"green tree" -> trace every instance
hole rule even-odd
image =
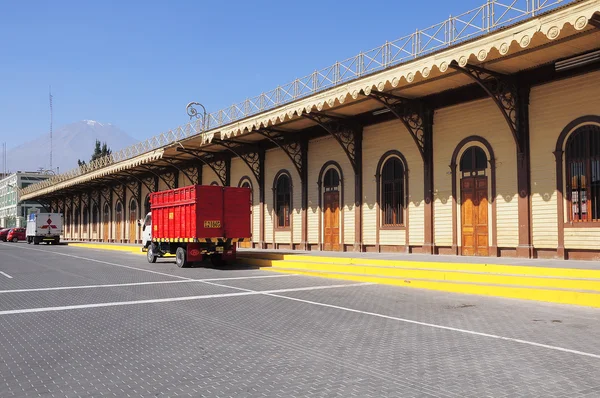
[[[112,150],[108,147],[106,142],[102,143],[98,140],[95,141],[95,146],[91,157],[90,162],[93,162],[95,160],[109,155],[112,154]],[[87,164],[86,163],[86,162],[82,160],[78,159],[78,166],[81,167]]]

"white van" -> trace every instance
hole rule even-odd
[[[37,245],[41,242],[56,244],[60,243],[60,237],[63,233],[63,213],[31,213],[28,218],[26,230],[26,239],[27,243]]]

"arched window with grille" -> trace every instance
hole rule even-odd
[[[325,175],[323,179],[323,184],[325,192],[339,191],[340,181],[340,177],[337,169],[332,167],[326,171]]]
[[[291,178],[287,172],[280,172],[275,181],[275,200],[276,222],[276,228],[290,228],[292,191],[291,182]]]
[[[568,138],[565,148],[566,193],[568,204],[569,221],[576,222],[600,222],[600,125],[585,125],[576,129]]]
[[[382,220],[381,225],[384,227],[397,227],[404,226],[404,217],[406,184],[405,166],[401,159],[396,156],[390,156],[384,162],[380,170],[380,187],[381,193],[380,200],[381,218]]]

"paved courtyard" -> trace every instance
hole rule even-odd
[[[29,246],[23,243],[0,243],[0,397],[140,397],[522,397],[600,397],[600,310],[588,308],[446,293],[267,272],[242,266],[222,270],[204,267],[180,269],[168,258],[149,265],[141,255],[61,246]]]

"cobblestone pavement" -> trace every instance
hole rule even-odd
[[[0,348],[0,397],[141,397],[573,397],[600,397],[600,313],[597,309],[447,293],[274,273],[245,267],[218,269],[203,267],[180,269],[168,260],[149,265],[141,255],[56,246],[29,246],[25,244],[0,243]]]

